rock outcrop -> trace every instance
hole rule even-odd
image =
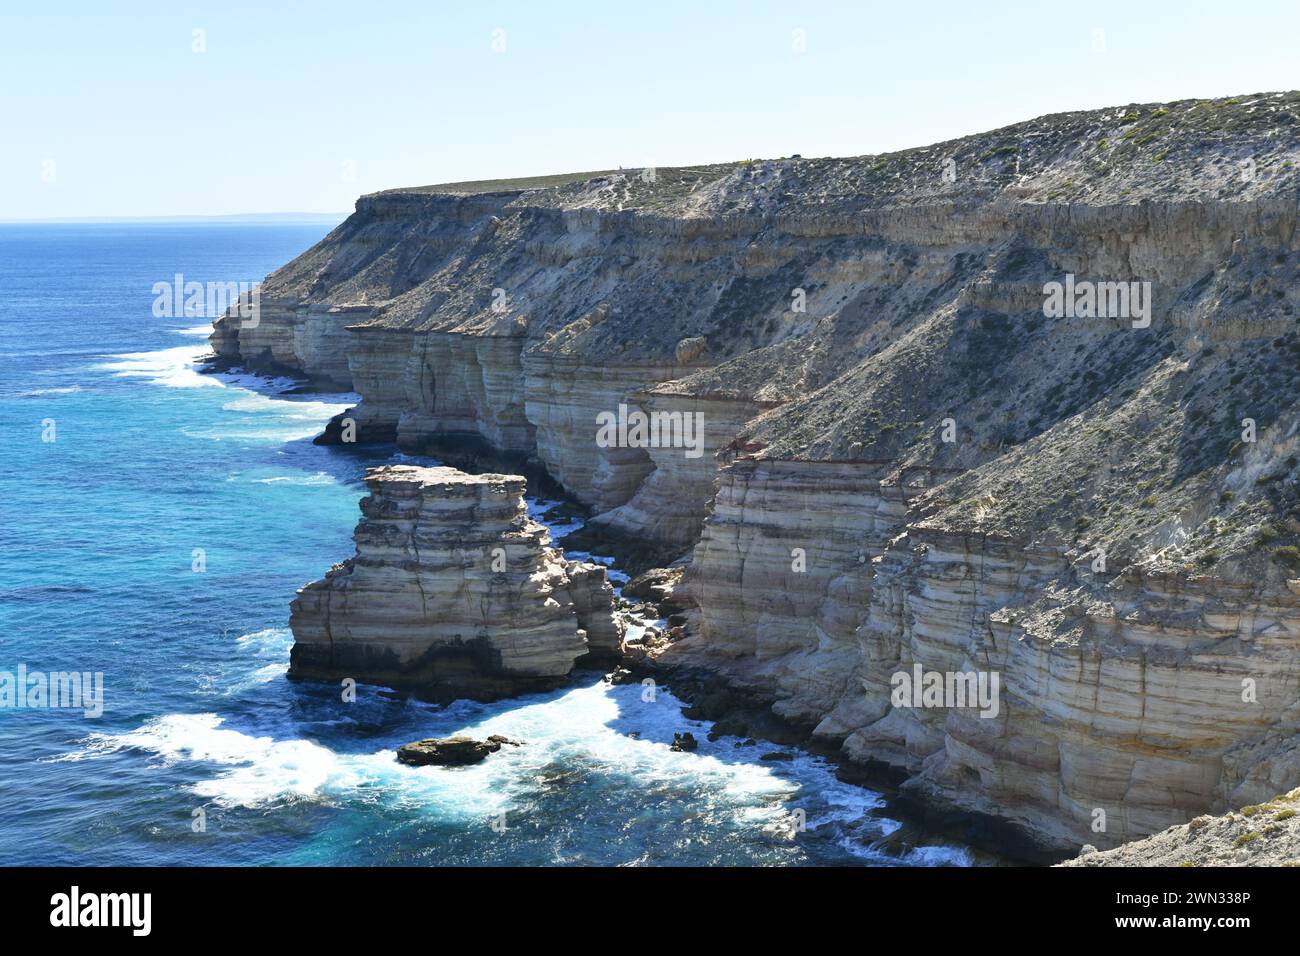
[[[602,666],[617,663],[622,657],[624,633],[624,622],[616,612],[615,594],[604,566],[592,562],[570,561],[565,565],[569,583],[568,589],[578,624],[586,637],[588,653],[578,662],[583,665]]]
[[[406,744],[397,749],[397,759],[403,763],[415,766],[461,766],[479,763],[506,745],[520,746],[520,742],[501,735],[492,735],[481,741],[467,736],[456,736],[445,738],[431,738]]]
[[[852,159],[793,159],[402,190],[362,197],[349,221],[265,282],[260,326],[220,319],[211,342],[225,358],[344,381],[363,396],[351,415],[361,440],[393,440],[414,451],[437,439],[471,439],[536,462],[593,513],[588,529],[656,546],[665,565],[692,558],[672,600],[691,609],[681,641],[651,642],[659,664],[709,669],[856,760],[890,765],[924,801],[1010,821],[1055,850],[1111,845],[1300,784],[1300,402],[1300,93],[1275,93],[1054,115],[930,147]],[[897,704],[895,679],[919,665],[925,673],[998,676],[997,708]],[[629,410],[702,418],[702,443],[597,440],[600,418]],[[326,582],[301,598],[316,652],[323,656]],[[1053,313],[1052,287],[1090,290]]]
[[[1300,788],[1263,803],[1244,806],[1238,811],[1218,816],[1204,815],[1146,838],[1134,841],[1108,851],[1099,851],[1093,846],[1086,846],[1077,858],[1058,865],[1069,867],[1137,866],[1142,867],[1300,866]]]
[[[357,554],[300,590],[291,605],[290,625],[295,637],[289,676],[337,680],[343,678],[415,691],[432,699],[493,698],[557,686],[587,653],[616,654],[621,636],[602,566],[566,563],[561,552],[551,546],[548,529],[527,517],[524,477],[492,474],[471,475],[444,467],[384,466],[366,473],[370,494],[360,502],[363,517],[355,532]],[[587,633],[597,634],[595,646],[588,645]]]

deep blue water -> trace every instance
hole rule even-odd
[[[961,850],[925,845],[899,859],[871,846],[898,826],[877,814],[878,796],[836,780],[824,761],[805,755],[780,763],[758,759],[773,746],[704,738],[709,726],[685,720],[669,692],[643,702],[640,686],[611,688],[592,678],[560,692],[490,705],[463,702],[441,709],[363,687],[356,703],[344,703],[334,685],[288,683],[288,603],[297,588],[350,554],[364,467],[399,456],[394,449],[317,447],[309,441],[350,396],[283,396],[290,383],[240,375],[206,376],[195,371],[210,316],[154,317],[152,285],[180,273],[195,281],[256,281],[309,246],[327,230],[320,226],[0,225],[0,511],[0,670],[103,672],[105,712],[97,718],[71,708],[0,708],[0,864],[415,864],[540,863],[935,864],[968,860]],[[457,732],[509,734],[527,741],[472,768],[408,768],[396,764],[394,749],[408,740]],[[702,741],[696,753],[669,752],[673,732],[689,729]],[[793,831],[794,810],[804,812],[807,830]],[[194,571],[195,551],[201,549],[206,569]]]

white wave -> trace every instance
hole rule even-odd
[[[237,693],[259,684],[266,684],[285,676],[287,665],[283,663],[271,663],[258,669],[248,676],[245,680],[241,681],[228,690],[228,694]]]
[[[177,329],[169,330],[174,334],[199,337],[208,337],[213,333],[214,329],[211,324],[205,324],[182,329]]]
[[[247,413],[259,413],[273,411],[282,418],[316,422],[323,421],[347,409],[350,404],[318,400],[293,401],[253,392],[245,392],[234,399],[223,404],[223,410]]]
[[[627,774],[648,789],[678,788],[686,780],[707,799],[765,817],[780,814],[779,806],[766,807],[768,800],[797,793],[798,785],[777,776],[769,766],[726,762],[708,753],[676,753],[669,751],[673,731],[691,727],[703,738],[705,725],[680,718],[680,703],[663,691],[656,702],[642,703],[640,686],[613,688],[599,682],[556,697],[509,709],[472,724],[448,731],[480,737],[497,732],[525,740],[524,747],[507,747],[482,764],[466,768],[407,767],[397,763],[392,747],[361,755],[339,754],[312,740],[296,738],[276,740],[222,727],[223,718],[213,713],[163,716],[124,734],[92,734],[69,759],[81,759],[129,749],[145,750],[168,765],[186,761],[232,765],[230,769],[194,784],[193,791],[222,805],[256,807],[283,800],[314,799],[329,801],[360,797],[359,788],[374,790],[401,805],[458,817],[501,812],[534,787],[537,779],[557,764],[584,763]],[[606,725],[616,721],[631,721],[641,730],[639,740]],[[254,634],[239,640],[254,642]]]
[[[182,428],[182,433],[190,437],[218,441],[228,440],[286,442],[310,438],[320,433],[328,419],[352,406],[350,401],[296,400],[281,398],[234,386],[232,399],[222,404],[223,411],[231,414],[219,417],[212,425]],[[335,398],[350,396],[329,396]]]
[[[263,484],[276,484],[285,483],[296,486],[315,486],[332,484],[336,483],[336,478],[324,472],[317,472],[310,475],[302,476],[277,476],[252,479],[252,483]]]
[[[970,852],[962,848],[938,845],[933,845],[914,848],[905,855],[904,859],[909,863],[920,866],[973,866],[973,860]]]
[[[421,728],[378,743],[373,753],[343,753],[301,734],[301,726],[285,719],[282,734],[231,729],[217,713],[167,715],[124,734],[92,734],[70,761],[137,749],[168,765],[192,763],[201,778],[190,785],[193,793],[220,806],[258,808],[305,800],[331,805],[375,804],[469,827],[486,825],[495,817],[536,806],[538,787],[571,767],[626,779],[628,813],[655,813],[671,800],[687,815],[729,819],[745,830],[796,843],[804,839],[792,824],[794,809],[804,809],[808,832],[832,824],[831,837],[845,852],[868,862],[890,862],[872,843],[897,828],[897,822],[871,815],[884,804],[879,794],[838,781],[831,763],[798,751],[790,761],[760,761],[771,743],[744,744],[736,738],[707,739],[708,724],[682,718],[679,699],[661,689],[647,702],[640,685],[613,686],[595,681],[563,693],[489,705],[461,702],[444,709],[409,701],[410,715]],[[418,735],[444,736],[459,733],[481,738],[497,733],[524,741],[521,747],[506,746],[481,764],[465,767],[408,767],[396,761],[395,746]],[[926,866],[970,864],[970,856],[958,848],[927,846],[914,849],[895,862]],[[286,629],[272,628],[240,636],[237,645],[259,657],[285,654]],[[690,730],[700,743],[695,752],[672,752],[673,733]],[[283,672],[283,662],[256,668],[249,679],[272,679]]]
[[[298,739],[277,741],[267,736],[253,736],[221,727],[224,719],[214,713],[186,715],[169,715],[150,721],[133,732],[117,735],[91,735],[87,748],[97,755],[135,748],[152,753],[168,766],[184,761],[231,765],[231,769],[191,786],[192,792],[221,806],[259,807],[278,802],[319,796],[326,788],[349,789],[363,782],[357,768],[347,766],[332,751],[310,740]]]
[[[242,651],[251,652],[258,656],[270,656],[283,657],[287,662],[289,650],[293,643],[292,633],[288,627],[272,627],[241,635],[236,640],[237,647]]]
[[[223,807],[263,808],[279,804],[307,800],[331,804],[343,799],[376,799],[435,813],[440,818],[461,818],[498,813],[505,799],[493,790],[495,781],[481,773],[448,773],[440,768],[410,768],[397,763],[393,749],[364,755],[339,754],[311,739],[299,738],[277,740],[269,736],[256,736],[223,727],[224,718],[212,713],[167,715],[147,722],[135,731],[117,735],[97,734],[87,738],[81,751],[65,759],[83,759],[133,749],[146,751],[168,766],[189,762],[227,766],[226,770],[192,784],[190,791]]]
[[[191,438],[213,441],[233,441],[279,443],[291,442],[313,437],[321,431],[321,426],[246,423],[242,425],[225,425],[197,428],[181,428],[181,433]]]
[[[211,676],[204,682],[204,689],[209,693],[215,693],[230,697],[286,677],[293,637],[288,627],[274,627],[240,635],[234,642],[240,655],[223,669],[223,673]],[[254,661],[266,661],[250,672],[247,666]],[[236,675],[232,680],[231,673]]]
[[[323,394],[305,401],[263,394],[267,390],[285,391],[297,387],[301,383],[287,377],[270,377],[247,373],[204,374],[198,370],[199,362],[211,352],[206,346],[185,345],[154,351],[116,354],[94,368],[113,372],[116,377],[135,377],[148,379],[151,383],[169,387],[189,388],[208,387],[229,388],[241,395],[224,405],[225,410],[257,413],[271,411],[286,417],[319,423],[357,403],[361,396],[347,392]],[[178,330],[185,334],[196,333],[196,329]]]
[[[148,379],[151,383],[175,388],[224,387],[224,383],[214,376],[200,374],[196,367],[199,360],[209,350],[189,345],[148,352],[127,353],[111,356],[112,361],[101,364],[95,368],[114,372],[116,377],[135,377]]]
[[[80,392],[83,390],[81,386],[74,385],[65,387],[56,387],[32,390],[19,393],[18,397],[22,398],[31,397],[37,397],[47,395],[70,394]]]

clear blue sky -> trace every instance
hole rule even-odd
[[[5,3],[0,16],[0,219],[349,210],[358,194],[394,186],[641,165],[670,165],[785,155],[858,155],[932,142],[1062,110],[1300,87],[1300,2],[948,3],[688,2],[311,2],[75,2]],[[205,30],[206,53],[193,52],[195,29]],[[505,50],[493,52],[493,30],[504,30]],[[805,52],[794,50],[794,30],[804,30]]]

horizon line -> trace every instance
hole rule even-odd
[[[87,224],[193,222],[236,221],[245,222],[263,220],[311,222],[344,221],[353,211],[342,212],[265,212],[222,214],[184,214],[129,216],[82,216],[15,218],[0,218],[0,225],[41,224]]]

